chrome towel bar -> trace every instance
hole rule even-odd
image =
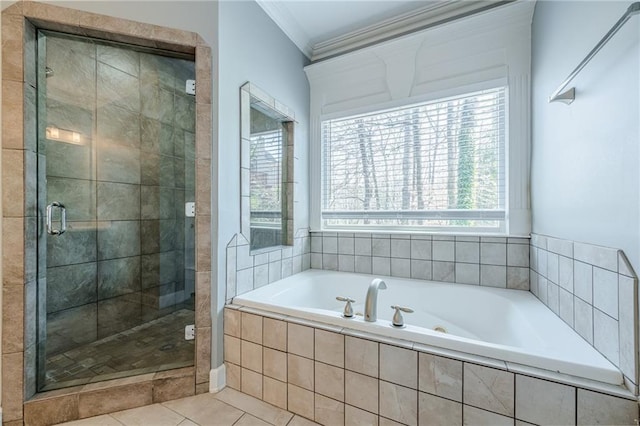
[[[633,2],[624,14],[605,35],[598,43],[560,85],[556,90],[549,98],[549,102],[559,101],[570,105],[575,99],[575,88],[565,89],[569,84],[589,62],[601,49],[619,30],[632,16],[640,13],[640,2]]]

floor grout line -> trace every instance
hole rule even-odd
[[[234,404],[221,400],[214,394],[207,394],[211,398],[222,404],[229,409],[238,411],[242,414],[234,421],[226,426],[239,425],[243,418],[249,416],[245,421],[255,418],[271,426],[277,426],[268,420],[261,417],[259,410],[254,414],[235,405],[247,405],[245,404]],[[126,411],[142,409],[152,407],[157,410],[166,409],[173,413],[180,418],[177,422],[175,426],[179,426],[187,421],[190,424],[194,424],[198,426],[203,426],[188,415],[183,414],[165,405],[175,401],[164,401],[166,402],[152,404],[121,411]],[[284,425],[286,426],[294,424],[297,417],[308,420],[291,412],[272,405],[253,397],[246,395],[255,400],[256,403],[262,403],[267,405],[275,410],[278,410],[278,414],[286,413],[290,416]],[[114,423],[125,426],[132,426],[136,423],[129,423],[119,419],[114,416],[117,412],[112,413],[107,413],[103,415],[112,420]],[[90,425],[91,420],[99,416],[96,416],[78,420],[86,420]],[[189,400],[199,395],[194,395],[182,399]],[[206,400],[201,402],[206,405]],[[249,404],[250,408],[251,406],[252,399]],[[269,417],[268,413],[265,414]]]
[[[183,420],[187,420],[187,419],[192,422],[199,425],[196,421],[174,410],[167,406],[163,403],[159,403],[161,406],[175,413],[183,418],[178,425],[179,425],[185,421]],[[165,401],[168,402],[173,402],[171,401]],[[190,398],[192,397],[188,397],[186,398]]]
[[[111,418],[116,421],[116,422],[121,424],[125,426],[127,426],[122,422],[118,420],[118,419],[114,417],[110,414],[107,414],[107,416]]]

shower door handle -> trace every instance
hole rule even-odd
[[[66,230],[66,211],[65,207],[62,203],[58,202],[53,202],[46,207],[46,223],[47,233],[50,235],[59,235],[63,234]],[[60,210],[60,229],[53,229],[52,223],[53,209],[56,208]]]

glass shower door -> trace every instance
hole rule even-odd
[[[186,216],[185,203],[195,202],[195,98],[185,92],[186,80],[195,79],[193,58],[168,57],[157,52],[51,32],[38,32],[38,119],[39,125],[38,168],[39,253],[38,269],[38,390],[42,391],[95,381],[193,365],[194,359],[194,340],[185,340],[185,326],[194,323],[195,264],[194,257],[194,218]]]

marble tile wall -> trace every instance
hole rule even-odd
[[[516,238],[449,236],[435,236],[416,234],[398,234],[311,232],[311,268],[322,269],[448,282],[525,290],[529,290],[529,238]]]
[[[300,229],[295,233],[293,246],[284,246],[273,249],[267,249],[251,252],[249,244],[243,234],[236,234],[229,243],[226,250],[226,300],[229,301],[234,297],[278,280],[309,269],[311,264],[310,243],[309,232],[305,229]]]
[[[638,394],[638,302],[637,277],[622,250],[532,234],[530,252],[531,279],[531,292],[570,326],[581,336],[623,372],[627,388]]]
[[[507,425],[546,424],[570,425],[607,424],[633,424],[638,417],[638,405],[634,396],[624,388],[584,381],[579,384],[568,382],[565,377],[500,361],[385,338],[377,339],[372,335],[300,321],[290,317],[276,316],[230,305],[224,311],[224,347],[228,386],[324,425],[389,424],[419,425],[434,424],[458,425],[467,424]]]
[[[195,76],[194,62],[154,55],[92,42],[88,40],[48,36],[46,50],[47,66],[54,72],[46,81],[46,127],[75,131],[79,136],[77,145],[50,137],[40,141],[40,151],[46,154],[46,202],[61,201],[66,205],[69,231],[62,237],[47,237],[47,348],[49,354],[54,354],[94,340],[106,337],[162,315],[193,295],[195,278],[193,218],[184,218],[184,201],[195,200],[195,99],[184,93],[185,80]]]

